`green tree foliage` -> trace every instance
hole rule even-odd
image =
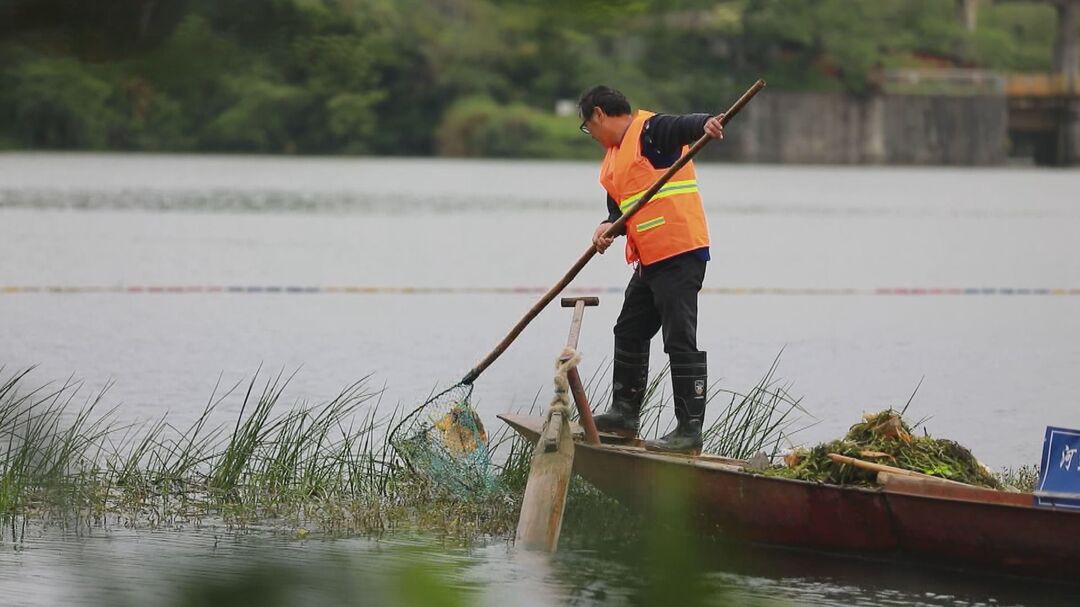
[[[1052,48],[1049,42],[1054,38],[1056,27],[1056,11],[1052,6],[1044,5],[1001,4],[982,7],[978,17],[982,26],[974,32],[975,59],[977,63],[1008,71],[1047,71],[1051,63]]]
[[[591,139],[582,136],[578,129],[578,119],[573,117],[557,117],[548,112],[535,109],[521,103],[502,105],[487,97],[465,98],[449,109],[437,132],[438,154],[448,156],[471,157],[489,156],[510,158],[519,157],[546,158],[597,158],[600,152]]]
[[[61,0],[0,0],[0,146],[34,148],[231,151],[289,153],[431,154],[580,157],[588,147],[570,118],[556,118],[552,110],[559,99],[574,99],[587,87],[600,82],[621,88],[637,106],[662,111],[716,111],[759,76],[776,89],[870,92],[880,69],[922,65],[969,66],[1010,71],[1047,71],[1056,18],[1052,7],[1019,3],[983,5],[975,33],[962,31],[952,2],[941,0],[303,0],[119,0],[104,2]]]
[[[107,105],[113,89],[108,82],[92,74],[77,61],[70,58],[33,58],[7,72],[4,87],[10,102],[13,121],[12,132],[17,139],[34,147],[47,148],[105,148],[108,142],[109,129],[120,117]]]
[[[953,55],[961,40],[961,27],[955,20],[953,3],[936,0],[817,0],[806,2],[791,0],[751,0],[746,7],[745,24],[757,56],[767,58],[758,68],[772,77],[773,83],[796,88],[827,89],[844,89],[854,92],[865,92],[873,69],[912,63],[912,55],[920,54],[956,59]]]

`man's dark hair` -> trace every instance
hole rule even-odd
[[[626,115],[631,113],[631,107],[625,96],[618,90],[602,85],[598,85],[584,92],[578,102],[581,119],[589,119],[596,107],[600,107],[606,115],[613,116]]]

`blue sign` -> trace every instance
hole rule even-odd
[[[1039,480],[1035,494],[1035,506],[1080,509],[1080,431],[1053,427],[1047,427],[1044,441]]]

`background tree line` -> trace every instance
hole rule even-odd
[[[582,90],[598,82],[618,86],[638,105],[668,111],[715,111],[761,75],[779,89],[868,92],[876,69],[930,64],[980,67],[1012,71],[1048,71],[1056,16],[1049,6],[1010,3],[982,7],[976,32],[962,30],[953,0],[331,0],[0,0],[0,148],[268,152],[272,153],[574,157],[596,155],[591,143],[577,131],[577,118],[554,115],[557,99],[576,99]]]

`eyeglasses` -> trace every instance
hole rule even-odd
[[[589,113],[589,115],[585,117],[579,127],[580,131],[587,135],[591,135],[590,129],[587,125],[591,119],[594,112],[595,112],[595,108],[593,108],[593,111]]]

